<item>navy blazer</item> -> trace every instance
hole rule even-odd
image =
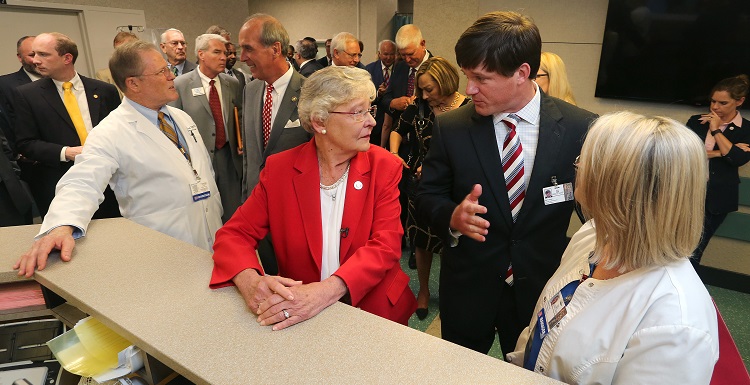
[[[713,214],[724,214],[738,210],[739,192],[739,168],[750,161],[750,153],[742,150],[736,146],[732,146],[731,150],[724,156],[709,159],[709,177],[706,200],[706,210]],[[750,121],[743,118],[741,128],[730,123],[722,134],[733,144],[740,143],[750,143]],[[700,123],[699,119],[701,115],[693,115],[685,125],[696,133],[704,144],[708,131],[709,125]],[[718,145],[713,148],[718,151]]]
[[[445,247],[441,261],[440,290],[440,310],[444,326],[448,321],[452,327],[482,334],[488,331],[480,326],[492,325],[500,310],[499,298],[505,286],[504,276],[512,260],[514,273],[514,293],[517,303],[516,316],[521,324],[527,323],[545,284],[556,270],[569,240],[566,235],[575,201],[544,205],[542,190],[554,180],[559,184],[575,181],[574,159],[579,155],[583,139],[590,123],[596,116],[592,113],[542,93],[541,98],[538,142],[535,161],[525,199],[515,224],[512,219],[492,117],[477,115],[473,102],[438,116],[434,124],[431,145],[423,165],[423,172],[416,199],[417,215],[424,223],[428,223],[446,243],[450,244],[449,223],[453,211],[471,190],[474,184],[480,184],[484,190],[478,202],[487,208],[487,214],[480,215],[491,223],[485,242],[478,242],[465,236],[460,237],[457,247]],[[466,312],[466,308],[483,310]]]
[[[15,114],[12,102],[13,98],[13,90],[18,87],[33,82],[21,67],[17,72],[15,72],[0,76],[0,106],[5,113],[10,123],[10,124],[7,128],[3,127],[3,132],[12,150],[16,153],[15,144],[15,134],[12,128],[13,124],[15,121]]]

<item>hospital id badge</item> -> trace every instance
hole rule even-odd
[[[546,319],[548,331],[556,326],[565,316],[567,312],[566,308],[562,294],[559,292],[554,296],[550,300],[545,302],[544,307],[545,313],[548,318]]]
[[[544,187],[542,192],[543,194],[544,204],[547,205],[559,203],[572,200],[574,199],[573,192],[572,183],[569,182],[562,185],[556,185]]]
[[[190,185],[193,201],[195,202],[209,198],[211,195],[208,183],[204,181],[199,181]]]

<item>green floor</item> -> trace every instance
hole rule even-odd
[[[708,291],[714,299],[731,333],[747,367],[750,372],[750,322],[746,322],[750,317],[750,294],[742,293],[713,286],[707,286]],[[430,279],[430,287],[431,297],[429,305],[429,313],[426,319],[420,321],[414,314],[409,321],[409,326],[420,331],[426,331],[435,320],[438,314],[438,279],[440,267],[440,257],[436,255],[433,262]],[[410,285],[416,296],[419,288],[416,270],[412,270],[407,266],[408,252],[404,252],[401,261],[402,268],[410,277]],[[489,354],[497,358],[502,357],[497,340]]]

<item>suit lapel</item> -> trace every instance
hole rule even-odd
[[[222,113],[224,119],[225,127],[230,128],[234,127],[233,123],[233,117],[234,95],[233,91],[230,87],[230,83],[220,73],[217,77],[221,83],[222,91],[223,109]],[[232,129],[227,129],[230,133],[230,138],[236,137],[236,134],[231,133]]]
[[[500,208],[506,225],[512,227],[512,219],[509,200],[505,183],[500,152],[494,132],[494,126],[491,115],[486,117],[479,115],[475,112],[471,119],[476,123],[469,128],[469,133],[474,145],[476,154],[484,154],[479,157],[480,164],[487,180],[489,181],[489,186],[482,186],[483,190],[482,197],[492,196]]]
[[[293,69],[292,76],[283,97],[282,98],[280,106],[275,118],[272,126],[268,144],[265,149],[264,155],[267,157],[270,153],[270,149],[274,148],[276,143],[279,139],[286,124],[291,119],[292,115],[296,110],[301,87],[301,75]]]
[[[356,238],[356,234],[359,229],[360,218],[366,199],[369,195],[369,189],[373,187],[371,181],[369,157],[363,152],[358,152],[351,162],[347,183],[343,214],[342,219],[341,228],[347,231],[346,236],[341,238],[339,260],[342,264],[352,245],[352,241]],[[356,184],[361,184],[360,188],[352,187]]]
[[[322,260],[322,222],[320,204],[320,196],[319,185],[320,177],[317,160],[316,147],[313,140],[299,153],[294,165],[299,174],[293,177],[293,183],[302,220],[302,226],[309,248],[310,252],[318,269],[318,275],[320,275]]]
[[[203,89],[203,84],[199,75],[197,71],[192,71],[182,76],[189,76],[189,80],[190,79],[188,92],[192,95],[192,90],[198,88]],[[210,117],[212,113],[208,100],[209,95],[198,95],[193,97],[198,98],[201,104],[206,110]]]
[[[547,175],[552,175],[553,170],[562,144],[565,132],[565,128],[558,123],[562,118],[562,114],[554,103],[543,93],[541,97],[539,129],[539,133],[534,165],[524,201],[518,216],[516,223],[523,223],[524,218],[531,209],[540,204],[543,204],[541,191],[544,187],[552,184],[551,180],[545,179]]]
[[[92,128],[99,124],[100,118],[100,110],[101,104],[100,102],[101,98],[98,93],[99,91],[97,86],[87,78],[79,75],[84,86],[89,112],[92,124]]]
[[[59,94],[53,81],[49,78],[45,78],[38,81],[44,81],[41,86],[42,92],[42,96],[52,108],[75,133],[75,127]]]

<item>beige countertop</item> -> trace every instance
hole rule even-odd
[[[212,266],[211,253],[124,219],[92,220],[87,237],[78,241],[71,262],[63,263],[56,257],[51,258],[48,267],[34,276],[38,281],[67,299],[72,304],[94,316],[141,348],[190,380],[200,384],[389,383],[446,383],[553,384],[558,382],[337,302],[312,319],[285,330],[274,332],[258,325],[234,287],[212,290],[208,286]],[[28,250],[39,225],[0,228],[1,257],[0,279],[15,279],[12,265],[20,254]]]

